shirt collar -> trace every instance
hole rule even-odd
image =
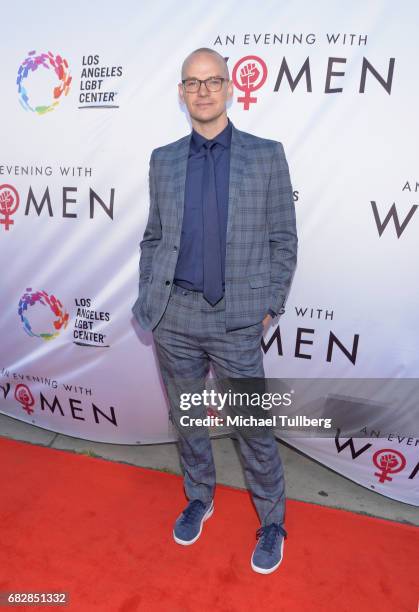
[[[214,138],[210,139],[206,138],[200,134],[194,129],[192,129],[191,144],[195,151],[199,151],[204,143],[210,140],[219,144],[226,148],[230,147],[232,131],[232,122],[228,117],[228,123],[226,127],[218,134]]]

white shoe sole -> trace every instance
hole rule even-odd
[[[280,559],[277,564],[270,568],[269,569],[263,568],[256,566],[253,562],[253,553],[252,555],[251,562],[251,566],[254,571],[258,573],[265,574],[269,574],[276,570],[282,562],[285,537],[282,540],[281,546]]]
[[[187,546],[192,544],[196,542],[200,536],[202,532],[203,524],[207,519],[211,517],[214,511],[214,504],[212,501],[210,508],[208,508],[208,509],[204,515],[201,520],[199,532],[194,539],[186,541],[181,539],[176,536],[174,531],[173,529],[173,533],[174,541],[179,544]]]

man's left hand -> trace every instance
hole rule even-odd
[[[263,328],[265,331],[268,327],[272,319],[272,316],[269,314],[267,314],[263,320]]]

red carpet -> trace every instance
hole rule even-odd
[[[417,528],[300,502],[287,501],[286,528],[288,532],[283,561],[277,572],[267,576],[256,574],[250,569],[250,556],[253,549],[258,521],[248,494],[225,486],[217,486],[214,515],[206,524],[200,540],[192,546],[183,547],[173,543],[171,533],[174,520],[185,504],[180,477],[164,473],[0,438],[1,491],[0,518],[0,591],[67,591],[70,595],[69,606],[23,606],[9,609],[129,612],[139,611],[192,612],[348,611],[412,612],[417,610],[419,532]]]

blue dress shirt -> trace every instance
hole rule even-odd
[[[202,188],[204,164],[206,155],[203,143],[210,141],[193,129],[192,131],[186,177],[184,209],[179,254],[175,271],[174,282],[184,288],[203,292],[203,197]],[[232,124],[228,118],[228,124],[219,134],[210,140],[216,143],[212,150],[215,168],[217,204],[220,224],[222,277],[223,291],[225,287],[225,259],[229,190],[230,152]]]

